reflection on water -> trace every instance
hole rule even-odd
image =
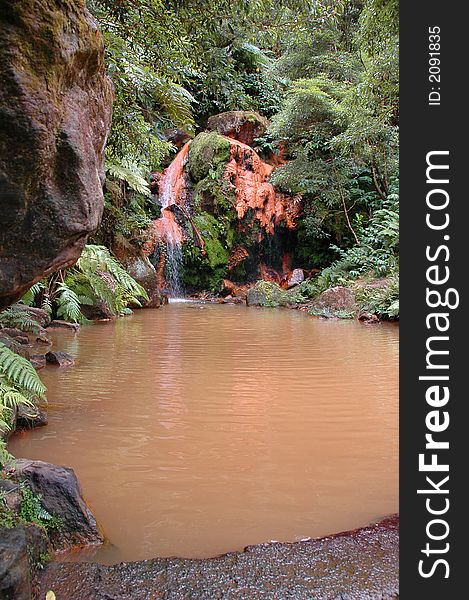
[[[164,556],[206,557],[259,542],[325,535],[363,525],[398,509],[398,328],[392,325],[366,326],[354,322],[317,320],[292,311],[254,309],[245,307],[175,303],[158,310],[146,310],[116,322],[83,327],[77,337],[67,331],[54,333],[55,347],[77,356],[77,366],[67,369],[49,368],[41,372],[49,391],[49,426],[13,438],[9,448],[15,455],[72,466],[76,470],[85,495],[111,543],[94,560],[109,562]]]

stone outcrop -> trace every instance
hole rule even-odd
[[[288,276],[285,286],[288,290],[289,289],[298,285],[304,281],[305,277],[304,278],[304,273],[302,269],[297,268],[292,271]]]
[[[83,499],[81,491],[76,475],[72,469],[55,465],[40,461],[33,461],[25,459],[16,459],[15,464],[15,480],[26,481],[34,494],[41,495],[41,504],[46,511],[53,516],[61,519],[61,525],[58,530],[49,532],[49,538],[55,551],[61,551],[69,549],[75,545],[97,545],[102,543],[103,539],[93,515]]]
[[[237,140],[247,145],[252,146],[255,139],[263,135],[266,131],[269,124],[268,120],[256,112],[252,111],[228,111],[210,117],[207,124],[208,131],[215,131],[220,134]]]
[[[76,363],[74,357],[69,354],[65,352],[57,351],[48,351],[45,356],[46,362],[49,364],[56,365],[60,367],[67,367],[72,366]]]
[[[22,295],[35,281],[59,268],[72,265],[78,258],[89,234],[97,228],[103,209],[102,183],[105,141],[110,127],[113,92],[111,83],[105,72],[103,40],[95,22],[86,8],[85,0],[26,0],[19,2],[0,0],[0,69],[2,76],[0,91],[0,275],[0,308],[9,305]]]
[[[113,248],[113,253],[126,269],[129,274],[144,288],[148,295],[148,300],[141,298],[140,300],[142,307],[149,308],[158,308],[163,302],[162,296],[158,286],[158,279],[156,269],[151,263],[146,255],[142,253],[124,239],[119,242],[121,243],[116,243]]]
[[[23,525],[11,529],[0,527],[0,598],[7,600],[31,600],[32,595],[31,580],[31,575],[36,569],[48,551],[47,537],[42,529],[33,525]]]
[[[314,300],[309,305],[309,312],[319,316],[330,317],[350,317],[354,316],[358,309],[354,291],[343,286],[336,286],[324,291]]]

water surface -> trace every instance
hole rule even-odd
[[[8,448],[17,456],[73,466],[80,480],[84,494],[110,542],[93,560],[109,562],[164,556],[206,557],[268,540],[292,541],[355,528],[398,510],[398,326],[392,325],[365,326],[355,322],[309,318],[294,311],[258,309],[241,306],[176,303],[157,310],[140,311],[129,318],[83,327],[78,335],[63,330],[53,334],[56,348],[73,354],[78,362],[70,369],[50,367],[40,372],[49,390],[49,426],[14,437]]]

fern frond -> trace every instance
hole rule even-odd
[[[18,306],[11,306],[0,313],[0,327],[9,327],[18,329],[22,331],[34,333],[38,335],[42,332],[42,328],[31,316],[26,310],[22,309]]]
[[[76,293],[65,283],[60,283],[56,285],[58,289],[57,302],[58,307],[57,310],[57,316],[61,317],[68,321],[75,323],[84,323],[88,321],[82,313],[80,309],[80,300]]]
[[[129,165],[125,166],[122,164],[114,161],[106,160],[106,171],[113,177],[125,181],[129,186],[132,189],[138,193],[148,197],[151,195],[149,184],[142,175],[139,170],[135,165]]]
[[[45,399],[46,388],[40,379],[31,363],[26,359],[18,355],[1,343],[0,344],[0,377],[8,383],[12,383],[15,387],[19,387],[19,391],[24,395],[30,393],[38,396],[42,399]]]
[[[32,286],[30,288],[23,296],[20,301],[22,303],[27,306],[31,306],[34,302],[36,296],[44,290],[45,286],[43,282],[39,281]]]

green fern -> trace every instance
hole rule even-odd
[[[73,289],[72,289],[65,283],[57,283],[57,316],[73,323],[86,323],[87,321],[86,317],[82,314],[80,307],[80,299]]]
[[[31,316],[26,310],[22,309],[18,306],[13,306],[6,309],[0,313],[0,328],[5,327],[15,328],[25,332],[37,334],[38,335],[42,333],[43,329]]]
[[[132,278],[123,267],[110,253],[108,249],[103,246],[87,245],[70,276],[76,281],[81,278],[82,285],[86,283],[97,298],[105,304],[112,313],[117,315],[128,314],[127,308],[129,304],[140,306],[139,298],[149,299],[145,289]],[[88,295],[84,288],[80,290]]]
[[[9,419],[17,407],[21,405],[33,406],[35,399],[46,401],[46,388],[40,379],[35,370],[29,361],[15,353],[0,342],[0,428],[4,431],[10,429],[10,424]]]
[[[24,295],[21,299],[20,302],[27,306],[32,306],[37,296],[46,289],[45,285],[41,280],[32,286]]]
[[[45,399],[46,388],[40,379],[31,363],[26,359],[18,355],[8,348],[2,343],[0,343],[0,374],[3,379],[19,389],[21,393],[29,395],[36,395],[42,399]]]
[[[129,186],[132,189],[138,193],[148,197],[151,195],[149,185],[137,166],[131,163],[125,165],[116,161],[117,160],[112,161],[108,159],[106,162],[106,171],[114,178],[125,181]]]

